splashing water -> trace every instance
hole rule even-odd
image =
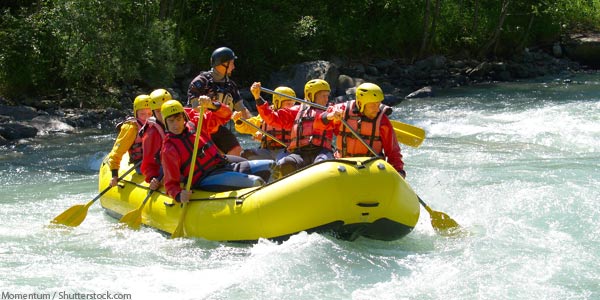
[[[0,199],[0,288],[5,293],[96,293],[129,294],[134,299],[160,298],[191,299],[600,299],[600,230],[597,224],[600,216],[600,75],[579,75],[569,81],[544,80],[455,89],[440,92],[437,98],[407,100],[394,108],[393,119],[424,127],[428,137],[419,149],[402,147],[409,184],[433,209],[445,212],[463,226],[464,234],[452,238],[435,234],[423,209],[416,229],[401,241],[385,242],[362,239],[352,242],[341,241],[326,235],[300,233],[280,245],[263,239],[255,244],[231,244],[189,239],[171,240],[149,228],[133,231],[117,226],[117,221],[105,215],[99,205],[92,206],[84,223],[76,228],[49,227],[49,220],[70,206],[87,202],[97,194],[97,170],[102,159],[112,146],[114,135],[93,131],[67,136],[45,136],[35,141],[0,149],[0,183],[4,195]],[[257,146],[248,137],[241,137],[243,146]]]

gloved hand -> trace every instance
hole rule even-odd
[[[195,98],[191,100],[190,105],[193,109],[197,109],[195,108],[199,107],[199,98]]]
[[[263,136],[263,133],[259,131],[258,131],[253,135],[253,139],[257,141],[261,141]]]
[[[111,187],[113,187],[117,185],[118,183],[118,177],[114,176],[116,177],[112,177],[109,184],[110,184]]]
[[[179,199],[175,199],[179,202],[184,203],[188,203],[191,197],[192,193],[191,189],[190,191],[186,190],[182,190],[179,194]]]
[[[152,178],[151,182],[150,180],[149,188],[152,190],[157,190],[161,185],[161,181],[156,178]]]
[[[234,122],[238,121],[242,116],[242,112],[238,111],[234,111],[231,117],[231,118]]]
[[[327,119],[329,120],[333,120],[337,122],[338,122],[341,120],[342,116],[342,112],[341,110],[337,108],[333,108],[330,112],[327,113]]]
[[[251,87],[250,90],[252,94],[253,95],[255,100],[259,99],[260,97],[260,93],[261,83],[259,82],[254,82]]]
[[[194,109],[198,111],[200,106],[205,108],[206,109],[216,109],[216,105],[212,102],[211,98],[204,95],[192,100],[191,104]]]

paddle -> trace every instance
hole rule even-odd
[[[419,147],[425,138],[425,131],[421,128],[408,124],[393,120],[390,120],[391,124],[393,125],[396,136],[399,142],[406,145],[417,148]]]
[[[154,190],[149,190],[140,207],[129,212],[122,216],[122,217],[119,221],[119,222],[127,224],[130,228],[135,229],[139,229],[141,224],[142,217],[141,215],[144,207],[147,201],[151,196],[153,194]],[[157,179],[158,181],[162,180],[162,173]]]
[[[395,134],[399,142],[412,147],[419,147],[425,138],[425,131],[421,128],[412,125],[397,121],[390,120],[394,129]],[[302,103],[306,103],[320,109],[326,110],[326,107],[315,103],[280,93],[261,87],[261,91],[282,96],[283,97],[289,98]]]
[[[127,224],[130,228],[135,229],[139,229],[141,224],[142,218],[142,211],[147,201],[151,196],[153,194],[154,190],[149,190],[147,194],[139,208],[133,210],[123,215],[119,222]]]
[[[190,192],[195,167],[200,135],[201,135],[203,119],[204,119],[204,107],[199,104],[200,108],[198,124],[195,137],[194,145],[192,155],[186,186],[186,190]],[[183,206],[180,218],[177,226],[174,232],[172,233],[171,238],[176,238],[183,237],[185,234],[184,220],[187,213],[188,207],[187,203],[183,203]]]
[[[417,195],[418,200],[427,211],[430,215],[431,223],[435,231],[439,234],[443,234],[447,232],[451,229],[455,229],[459,227],[459,224],[445,213],[438,211],[433,210]]]
[[[83,206],[83,204],[75,205],[66,210],[62,213],[54,218],[51,222],[55,224],[60,224],[73,227],[79,226],[83,221],[87,215],[89,207],[103,195],[113,187],[109,185],[109,186],[93,199]],[[118,181],[123,179],[127,175],[136,169],[141,163],[141,161],[137,163],[118,178]]]
[[[445,231],[451,229],[459,227],[458,223],[452,219],[445,213],[432,210],[417,194],[417,197],[421,205],[427,210],[429,214],[431,219],[431,223],[436,232],[440,233]],[[342,123],[346,126],[357,139],[362,142],[365,147],[375,156],[379,156],[370,145],[367,144],[354,129],[349,126],[345,120],[341,119]],[[284,96],[292,99],[299,102],[304,103],[323,110],[326,110],[326,107],[309,101],[285,95]],[[281,94],[274,91],[267,89],[261,87],[261,90],[268,93]]]
[[[285,147],[289,146],[287,145],[282,141],[264,130],[263,129],[256,126],[247,120],[242,118],[241,118],[236,121],[236,122],[239,121],[243,122],[248,125],[264,134],[271,139]]]
[[[298,98],[288,95],[284,94],[268,89],[261,87],[260,90],[269,93],[277,95],[294,100],[295,101],[303,103],[314,107],[325,111],[328,109],[324,106],[319,104],[302,99]],[[365,144],[370,151],[372,152],[377,156],[378,156],[371,147],[367,145],[353,128],[349,126],[347,122],[343,119],[341,119],[341,121],[351,133]]]

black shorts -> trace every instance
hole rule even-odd
[[[226,154],[232,149],[237,146],[240,146],[239,142],[236,137],[229,129],[224,126],[219,126],[218,131],[211,135],[213,141],[219,150]]]

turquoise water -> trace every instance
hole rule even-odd
[[[149,228],[134,231],[122,228],[96,204],[91,207],[84,223],[75,229],[48,226],[51,219],[72,205],[86,203],[97,194],[97,171],[101,158],[111,147],[115,134],[95,131],[66,136],[48,136],[0,150],[0,284],[0,292],[6,296],[32,293],[57,299],[75,299],[77,294],[139,299],[600,299],[600,113],[600,75],[581,75],[569,80],[549,78],[532,82],[461,88],[440,92],[438,98],[409,100],[395,107],[393,118],[422,127],[427,131],[427,138],[420,148],[402,147],[409,183],[433,209],[445,212],[464,227],[462,234],[454,237],[439,236],[433,231],[428,214],[424,209],[416,229],[401,241],[385,242],[362,239],[353,242],[341,241],[326,235],[300,233],[280,245],[264,240],[252,245],[213,242],[197,239],[171,240]],[[249,139],[244,138],[243,145],[254,146]]]

